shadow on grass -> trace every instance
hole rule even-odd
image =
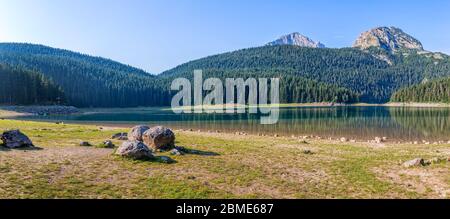
[[[173,164],[178,162],[177,161],[167,156],[155,156],[151,158],[147,158],[135,159],[128,157],[123,157],[119,155],[113,155],[118,159],[126,161],[130,161],[134,163],[143,163],[147,162],[152,163]]]
[[[34,147],[30,147],[14,148],[14,149],[6,147],[2,145],[0,145],[0,151],[13,151],[11,150],[20,151],[36,151],[43,150],[43,148],[35,146]]]
[[[187,148],[182,146],[177,146],[176,149],[184,153],[185,154],[193,155],[206,156],[219,156],[220,154],[215,152],[205,151],[198,150],[192,149]]]

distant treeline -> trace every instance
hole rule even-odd
[[[430,102],[439,103],[450,103],[450,78],[440,79],[431,81],[421,84],[408,87],[401,89],[392,95],[391,102],[409,102],[432,103]]]
[[[40,73],[30,71],[18,68],[14,68],[0,64],[0,104],[13,104],[18,105],[41,104],[51,104],[64,103],[65,99],[62,89]]]

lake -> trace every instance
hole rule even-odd
[[[364,106],[337,106],[333,107],[293,107],[280,109],[280,121],[274,125],[260,125],[260,115],[250,114],[182,114],[178,115],[167,109],[155,108],[110,109],[98,110],[89,113],[78,115],[50,116],[29,116],[20,118],[29,120],[62,121],[73,123],[85,123],[106,124],[122,126],[130,126],[134,124],[164,125],[176,129],[189,129],[206,131],[243,132],[253,134],[260,134],[290,136],[294,135],[299,136],[312,135],[327,138],[335,138],[346,137],[350,139],[369,140],[378,137],[387,137],[392,140],[405,141],[420,141],[424,140],[431,141],[450,141],[450,108],[422,108],[400,107]]]

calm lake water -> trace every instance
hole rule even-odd
[[[144,124],[154,125],[159,124],[176,129],[189,129],[206,131],[243,132],[255,134],[261,133],[270,135],[279,134],[283,136],[292,136],[314,135],[326,138],[330,137],[337,138],[344,137],[362,140],[368,140],[377,137],[387,137],[391,139],[406,141],[419,141],[423,140],[436,141],[442,140],[446,141],[450,140],[450,108],[408,108],[404,107],[352,106],[340,107],[314,107],[280,108],[280,121],[274,125],[260,125],[260,115],[248,114],[185,114],[177,115],[169,110],[151,108],[103,110],[95,113],[65,116],[43,116],[23,117],[24,119],[41,120],[55,120],[76,123],[88,123],[121,125]]]

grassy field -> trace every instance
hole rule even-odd
[[[0,120],[0,131],[8,129],[19,129],[29,136],[40,149],[36,150],[10,150],[0,147],[0,198],[448,198],[450,193],[450,162],[445,162],[424,167],[405,168],[400,163],[418,157],[429,158],[450,156],[450,145],[427,145],[350,143],[343,143],[325,140],[301,140],[294,138],[284,138],[236,135],[232,134],[177,131],[177,145],[209,153],[202,155],[190,154],[179,156],[164,155],[172,157],[177,163],[167,164],[156,162],[133,161],[113,156],[113,149],[78,146],[81,141],[88,141],[96,145],[107,139],[114,133],[127,130],[115,128],[6,120]]]

